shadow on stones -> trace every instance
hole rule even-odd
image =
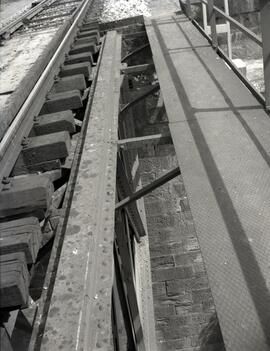
[[[218,319],[216,313],[214,313],[211,317],[208,324],[202,330],[199,337],[200,345],[200,351],[226,351]]]

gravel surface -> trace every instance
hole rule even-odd
[[[118,20],[129,17],[133,17],[138,15],[151,16],[155,16],[160,15],[167,12],[173,12],[179,10],[179,2],[176,0],[105,0],[104,3],[103,13],[101,17],[101,22],[106,22]]]
[[[105,0],[104,6],[103,13],[101,17],[102,22],[115,21],[123,18],[132,17],[140,15],[150,16],[150,11],[147,0]]]
[[[0,28],[2,27],[12,20],[16,19],[18,16],[20,14],[27,10],[31,7],[32,0],[0,0]]]

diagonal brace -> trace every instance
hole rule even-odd
[[[171,180],[177,176],[181,174],[180,168],[176,166],[176,168],[154,181],[150,184],[147,185],[141,189],[135,192],[129,196],[122,200],[117,203],[114,210],[118,210],[135,201],[146,195],[167,182]]]
[[[129,59],[131,57],[142,51],[146,48],[150,47],[150,44],[148,43],[144,45],[143,45],[137,49],[128,54],[121,59],[121,63],[123,63]]]
[[[144,99],[148,96],[151,95],[160,90],[160,86],[159,83],[154,84],[156,85],[151,86],[151,88],[139,96],[135,98],[135,99],[128,103],[120,110],[120,114],[124,113],[137,103]]]

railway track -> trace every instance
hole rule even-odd
[[[11,347],[10,337],[18,320],[27,317],[32,326],[43,307],[42,294],[46,289],[46,279],[49,280],[55,268],[55,258],[50,260],[52,247],[54,252],[58,252],[61,242],[61,225],[68,210],[69,199],[72,192],[80,155],[80,150],[87,120],[86,116],[90,109],[99,65],[99,59],[103,40],[100,36],[97,22],[91,19],[91,9],[94,1],[85,0],[81,2],[70,2],[65,8],[69,14],[74,14],[70,18],[68,28],[59,45],[36,82],[29,82],[29,94],[15,114],[0,143],[0,237],[0,259],[1,281],[0,291],[1,311],[1,350],[28,350],[30,339],[24,338],[22,342],[15,339]],[[39,10],[23,28],[18,29],[18,20],[13,29],[27,31],[36,23],[42,23],[47,14],[57,10],[59,3],[66,4],[62,1],[43,1],[40,5]]]
[[[30,14],[26,13],[18,20],[1,30],[2,36],[0,55],[0,78],[1,82],[0,91],[0,112],[1,116],[0,131],[0,139],[2,139],[6,131],[31,91],[66,34],[80,11],[84,3],[80,0],[76,1],[48,0],[38,4],[39,8],[30,10]]]
[[[62,21],[63,17],[67,16],[71,14],[76,10],[77,6],[81,1],[71,0],[66,1],[58,0],[43,0],[35,6],[31,8],[27,11],[20,15],[18,18],[11,21],[0,29],[0,36],[2,41],[9,39],[14,32],[18,30],[24,31],[35,28],[38,26],[42,26],[42,22],[51,21],[53,20],[53,24],[57,26],[57,21],[54,20],[58,17],[58,22]],[[52,23],[49,24],[52,25]]]

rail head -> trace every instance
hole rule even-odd
[[[9,128],[0,142],[0,191],[3,189],[4,183],[9,176],[15,162],[23,146],[23,139],[28,136],[33,124],[34,119],[39,113],[46,95],[51,88],[54,82],[55,76],[59,73],[60,67],[63,63],[65,59],[65,55],[69,49],[76,35],[79,28],[82,24],[86,13],[92,2],[92,0],[84,0],[79,6],[74,14],[74,20],[58,48],[43,72],[12,122]]]
[[[19,28],[23,25],[25,20],[30,19],[36,15],[40,12],[46,7],[51,5],[52,4],[58,0],[43,0],[37,5],[25,12],[16,19],[12,21],[0,29],[0,38],[5,39],[6,39],[12,34]]]

